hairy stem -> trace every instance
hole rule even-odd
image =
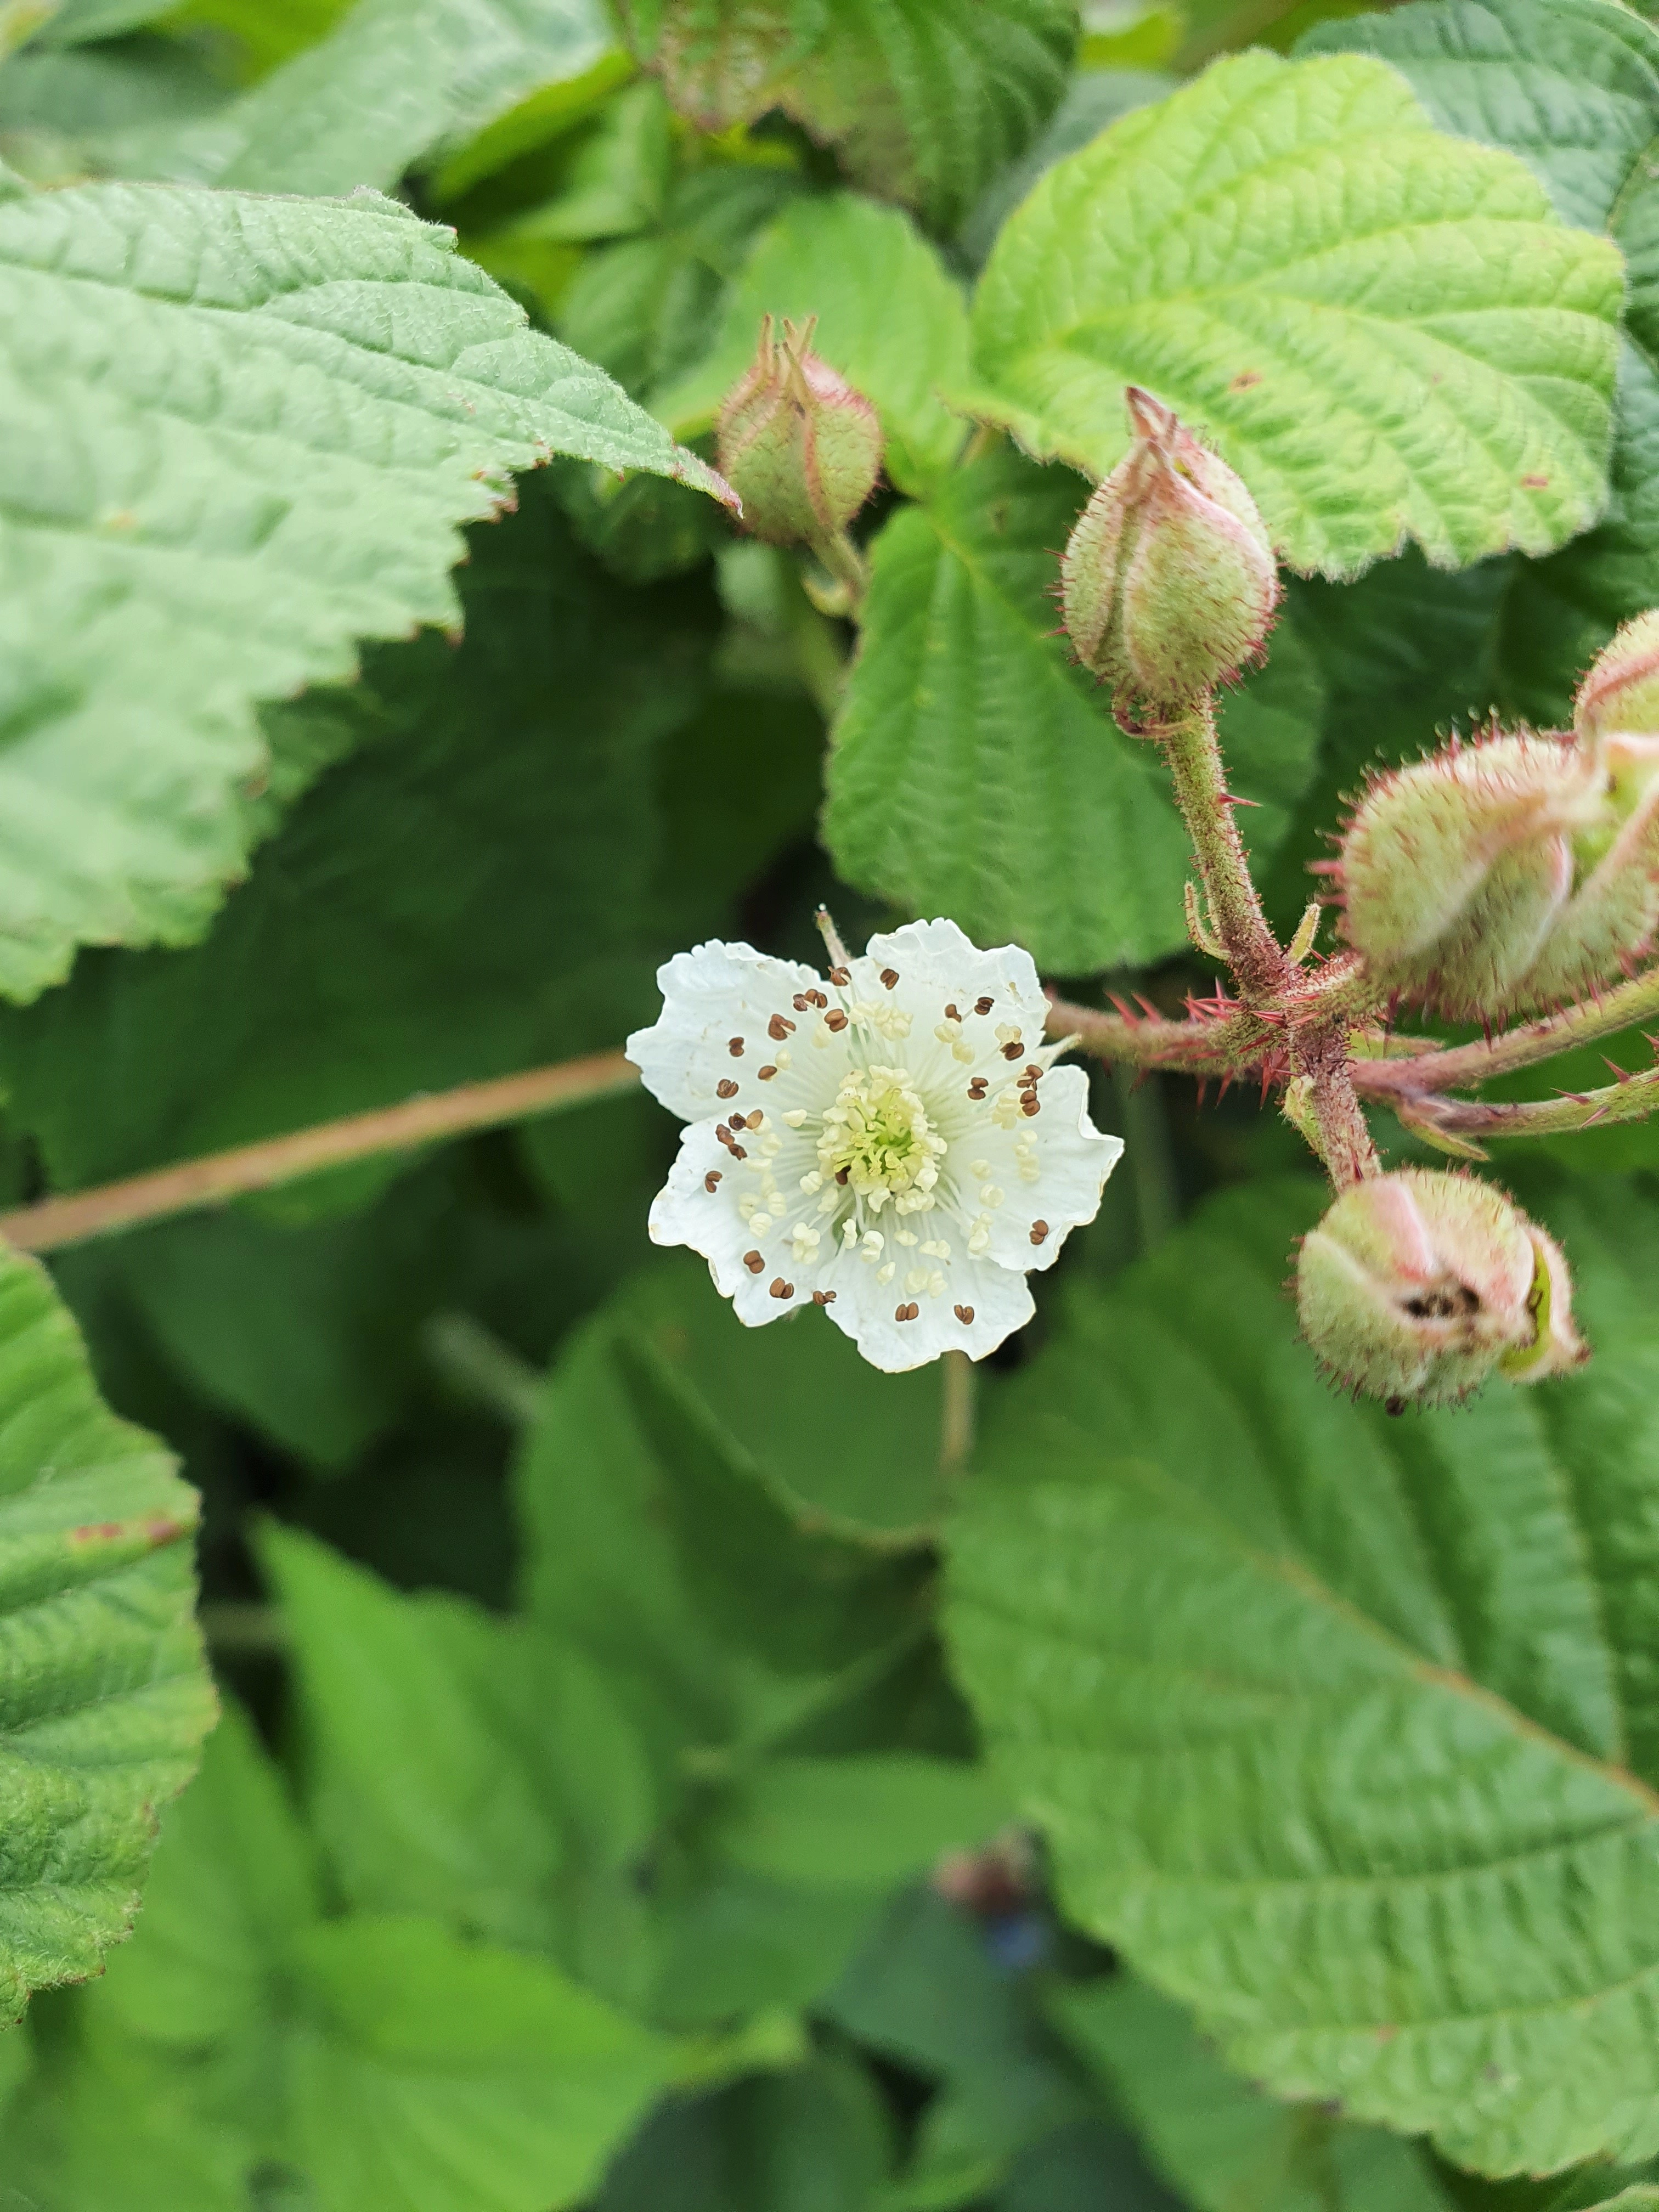
[[[822,605],[822,611],[857,617],[868,587],[869,575],[867,564],[845,530],[811,540],[811,550],[841,589],[836,605]],[[813,596],[808,584],[808,597]]]
[[[1355,1070],[1357,1084],[1367,1096],[1387,1099],[1401,1091],[1431,1091],[1468,1089],[1492,1078],[1542,1062],[1575,1047],[1595,1042],[1659,1016],[1659,966],[1589,1000],[1486,1039],[1458,1047],[1422,1052],[1399,1060],[1364,1060]]]
[[[598,1054],[489,1082],[465,1085],[81,1192],[49,1199],[0,1216],[0,1233],[15,1248],[34,1252],[58,1249],[304,1177],[324,1169],[577,1105],[635,1086],[639,1073],[619,1050]]]
[[[1249,871],[1248,857],[1234,817],[1235,801],[1227,789],[1211,698],[1206,695],[1185,715],[1157,729],[1174,781],[1175,794],[1191,836],[1203,882],[1209,921],[1221,943],[1247,1006],[1268,1001],[1296,981],[1296,973],[1270,930]]]
[[[1451,1099],[1434,1094],[1407,1094],[1390,1101],[1402,1122],[1432,1140],[1438,1137],[1466,1140],[1455,1148],[1478,1152],[1478,1139],[1571,1133],[1593,1127],[1645,1119],[1659,1106],[1659,1066],[1587,1092],[1567,1094],[1549,1101],[1482,1103]]]

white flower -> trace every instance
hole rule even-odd
[[[1013,947],[981,952],[949,921],[931,921],[872,939],[867,954],[829,974],[716,941],[678,955],[659,971],[664,1012],[626,1047],[650,1091],[687,1121],[678,1160],[648,1218],[654,1243],[687,1245],[708,1258],[715,1284],[750,1327],[815,1303],[884,1370],[911,1370],[954,1346],[982,1358],[1033,1314],[1026,1272],[1051,1266],[1070,1229],[1091,1220],[1122,1144],[1091,1127],[1083,1070],[1052,1065],[1057,1048],[1042,1043],[1047,1006],[1030,956]]]

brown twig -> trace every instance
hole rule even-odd
[[[490,1081],[468,1085],[205,1157],[113,1183],[46,1200],[0,1217],[0,1233],[17,1249],[44,1251],[76,1243],[293,1181],[330,1167],[531,1117],[632,1088],[641,1079],[621,1051],[611,1051]]]

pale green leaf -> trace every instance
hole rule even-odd
[[[886,471],[899,489],[919,495],[946,471],[967,434],[967,424],[939,396],[962,381],[967,374],[967,319],[961,292],[936,252],[902,215],[847,194],[792,204],[762,235],[728,298],[720,337],[708,356],[681,381],[653,394],[652,406],[681,437],[711,427],[723,397],[754,357],[763,316],[817,319],[812,347],[877,407],[887,438]]]
[[[356,751],[307,795],[236,890],[210,938],[186,953],[89,953],[65,988],[0,1016],[0,1064],[17,1123],[36,1135],[59,1188],[97,1181],[616,1043],[653,1006],[652,972],[663,951],[651,897],[661,832],[653,787],[653,750],[700,699],[704,636],[679,599],[620,591],[575,549],[544,475],[524,483],[519,511],[474,535],[459,582],[467,632],[459,648],[434,634],[375,652],[351,689],[317,692],[265,720],[295,785],[335,752]],[[191,1272],[187,1255],[205,1249],[193,1223],[163,1233],[162,1277]],[[246,1237],[246,1298],[270,1263]],[[343,1251],[317,1262],[349,1276],[354,1263]]]
[[[98,1972],[103,1953],[129,1932],[154,1839],[155,1809],[187,1781],[215,1710],[193,1621],[190,1539],[198,1503],[156,1441],[114,1418],[97,1397],[79,1334],[37,1264],[8,1251],[0,1257],[0,2020],[15,2020],[31,1990]]]
[[[1118,731],[1102,691],[1054,635],[1058,556],[1087,490],[1070,469],[1039,470],[1005,448],[957,471],[933,500],[896,514],[875,540],[861,645],[834,732],[823,834],[843,878],[912,911],[951,914],[980,942],[1019,941],[1048,970],[1075,973],[1158,958],[1186,943],[1182,889],[1193,866],[1158,748]],[[1289,823],[1288,809],[1313,771],[1323,689],[1289,620],[1276,633],[1267,665],[1224,705],[1222,721],[1233,787],[1255,804],[1242,823],[1253,857],[1264,861]]]
[[[358,1918],[318,1926],[297,1948],[302,2001],[309,2015],[291,2052],[295,2146],[325,2212],[554,2212],[582,2198],[672,2070],[673,2046],[532,1957],[459,1940],[429,1921]]]
[[[1010,1782],[1050,1837],[1068,1910],[1195,2014],[1226,2062],[1284,2096],[1339,2100],[1352,2118],[1431,2134],[1452,2159],[1489,2172],[1545,2172],[1602,2153],[1637,2160],[1659,2148],[1659,2039],[1656,2039],[1659,1733],[1650,1656],[1656,1631],[1651,1481],[1659,1392],[1652,1202],[1620,1183],[1550,1193],[1534,1208],[1571,1249],[1595,1360],[1582,1378],[1533,1390],[1493,1389],[1468,1410],[1389,1419],[1329,1395],[1301,1344],[1281,1288],[1292,1241],[1325,1203],[1310,1185],[1261,1188],[1219,1200],[1110,1292],[1077,1295],[1057,1335],[998,1406],[955,1540],[954,1638],[959,1668]]]
[[[599,371],[526,326],[522,313],[436,230],[372,196],[332,204],[143,186],[98,185],[0,204],[0,401],[15,427],[0,486],[1,726],[7,738],[0,781],[0,990],[27,997],[65,972],[77,942],[181,943],[201,932],[254,834],[243,793],[269,767],[252,702],[353,673],[356,641],[457,621],[448,569],[461,550],[456,525],[495,512],[507,495],[507,472],[562,451],[602,463],[715,481]]]
[[[1330,56],[1293,64],[1255,52],[1220,62],[1166,102],[1133,112],[1048,173],[1003,230],[980,285],[973,316],[977,407],[1031,448],[1103,474],[1127,449],[1122,387],[1145,384],[1206,433],[1249,485],[1285,558],[1295,567],[1349,574],[1412,537],[1440,565],[1457,565],[1511,545],[1543,553],[1592,521],[1603,503],[1622,273],[1613,247],[1559,223],[1536,178],[1515,157],[1440,135],[1401,76],[1367,56]]]
[[[612,43],[600,0],[359,0],[336,27],[209,120],[180,130],[149,132],[127,151],[128,173],[261,191],[336,194],[364,185],[388,191],[411,167],[436,159],[544,87],[583,78]]]
[[[1547,720],[1565,720],[1575,677],[1618,623],[1653,604],[1659,530],[1656,450],[1659,447],[1659,189],[1651,169],[1651,148],[1659,133],[1659,33],[1638,15],[1609,0],[1419,0],[1419,4],[1317,28],[1304,40],[1301,51],[1358,50],[1378,55],[1402,72],[1441,129],[1514,150],[1540,174],[1564,220],[1613,236],[1628,258],[1632,291],[1621,365],[1608,513],[1591,531],[1538,567],[1519,569],[1510,588],[1504,632],[1505,681],[1524,711]]]
[[[836,152],[851,179],[866,191],[917,207],[938,228],[951,228],[1000,168],[1025,149],[1060,98],[1076,39],[1076,10],[1064,0],[628,0],[623,9],[642,59],[661,76],[674,105],[707,131],[718,131],[779,106]]]

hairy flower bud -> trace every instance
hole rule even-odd
[[[1382,984],[1455,1018],[1495,1019],[1555,1004],[1607,981],[1645,950],[1659,922],[1659,738],[1601,736],[1579,741],[1522,733],[1494,735],[1470,746],[1453,747],[1376,781],[1349,823],[1336,869],[1345,908],[1344,932]]]
[[[884,436],[873,406],[810,349],[816,318],[799,326],[786,320],[778,341],[770,315],[763,318],[756,359],[724,401],[717,428],[719,467],[743,501],[744,525],[757,536],[772,544],[808,543],[835,536],[856,514],[873,490],[882,464]]]
[[[1080,662],[1112,687],[1125,720],[1182,712],[1260,651],[1271,627],[1280,592],[1272,548],[1258,510],[1240,478],[1184,428],[1175,415],[1143,391],[1129,386],[1126,397],[1136,437],[1127,456],[1095,491],[1071,534],[1061,564],[1063,622]]]
[[[1559,1248],[1501,1192],[1472,1175],[1407,1169],[1365,1181],[1344,1193],[1302,1243],[1297,1271],[1298,1311],[1304,1334],[1321,1363],[1355,1393],[1382,1398],[1395,1412],[1407,1402],[1434,1404],[1462,1399],[1493,1377],[1529,1382],[1572,1369],[1589,1356],[1572,1322],[1569,1272]]]
[[[1651,611],[1623,625],[1592,665],[1579,688],[1575,702],[1575,728],[1586,738],[1609,732],[1650,734],[1659,732],[1659,611]]]

